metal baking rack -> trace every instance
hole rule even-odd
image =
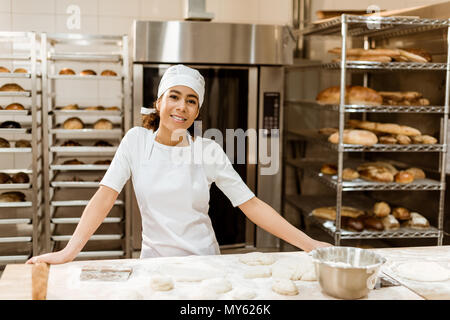
[[[287,141],[298,139],[318,145],[334,152],[337,156],[338,172],[334,177],[325,175],[307,165],[303,170],[336,191],[336,196],[331,198],[331,205],[337,207],[336,221],[323,221],[312,216],[311,211],[316,207],[324,206],[324,196],[314,198],[297,195],[283,195],[284,199],[283,203],[288,203],[334,238],[334,243],[339,246],[342,239],[395,238],[437,238],[437,244],[442,245],[443,237],[447,142],[447,132],[450,92],[450,19],[424,19],[412,17],[392,17],[356,16],[344,14],[337,18],[310,25],[296,33],[303,36],[340,36],[342,50],[339,62],[314,62],[287,67],[287,71],[317,70],[330,69],[340,71],[340,103],[336,105],[323,105],[309,100],[287,100],[285,104],[288,109],[292,107],[302,107],[320,111],[326,110],[338,113],[339,134],[342,138],[345,124],[345,115],[349,113],[361,113],[365,119],[365,113],[431,113],[441,115],[440,135],[438,144],[429,145],[425,144],[397,145],[378,144],[367,146],[344,144],[341,138],[338,144],[328,142],[327,137],[314,130],[303,130],[296,128],[286,129],[285,136]],[[425,230],[405,229],[394,231],[372,232],[365,231],[360,233],[350,232],[341,228],[342,193],[349,191],[366,191],[368,190],[382,190],[397,191],[401,190],[438,191],[440,196],[438,212],[437,227],[431,227]],[[367,87],[369,72],[392,72],[405,70],[414,71],[428,71],[445,72],[445,101],[443,106],[403,106],[383,105],[379,106],[349,105],[345,103],[346,72],[363,72],[363,85]],[[439,152],[439,181],[427,179],[410,184],[401,185],[396,183],[374,183],[362,181],[343,181],[344,155],[349,152]],[[346,53],[349,37],[361,37],[364,43],[364,48],[369,48],[375,39],[385,39],[397,36],[410,35],[428,31],[439,30],[446,34],[447,47],[446,62],[442,63],[391,62],[387,63],[358,61],[348,61]],[[312,163],[317,165],[317,160],[302,159],[302,161],[287,159],[286,153],[283,158],[286,165],[297,166]],[[300,177],[296,176],[297,188],[300,192]]]
[[[5,168],[0,171],[10,175],[20,172],[28,174],[30,181],[26,183],[18,183],[0,184],[0,193],[15,191],[22,192],[26,197],[24,202],[6,202],[0,203],[0,225],[5,227],[13,233],[9,234],[0,234],[0,265],[11,263],[22,263],[32,256],[38,254],[42,249],[39,239],[41,234],[44,211],[42,188],[43,175],[42,162],[42,136],[40,132],[42,128],[41,112],[42,108],[40,65],[41,61],[40,52],[42,52],[40,35],[34,32],[0,32],[0,39],[2,46],[0,57],[0,65],[7,66],[11,73],[0,73],[1,87],[4,83],[19,81],[25,91],[6,91],[0,92],[0,105],[4,107],[17,98],[26,110],[0,110],[0,122],[11,120],[18,122],[25,126],[19,129],[0,129],[0,136],[9,140],[11,144],[10,148],[0,148],[0,157],[2,163],[14,162],[14,168]],[[13,142],[21,139],[28,140],[32,146],[23,148],[15,147]],[[27,69],[27,73],[14,73],[13,70],[17,67],[23,67]],[[19,164],[15,162],[24,157],[29,157],[30,161],[23,159]],[[3,250],[4,246],[8,247],[6,255]],[[4,98],[9,98],[10,102],[6,103]],[[25,167],[24,162],[30,162]],[[16,53],[19,49],[22,53]]]
[[[45,174],[46,206],[46,231],[45,235],[47,251],[60,250],[62,242],[70,241],[71,231],[64,228],[68,225],[75,226],[80,220],[81,212],[99,186],[99,181],[110,165],[93,164],[96,159],[112,159],[122,138],[131,125],[131,89],[128,44],[128,36],[65,34],[45,34],[45,55],[43,75],[44,87],[44,116],[44,125],[49,129],[44,131],[46,156],[44,160],[46,170]],[[90,239],[84,250],[76,258],[97,258],[110,257],[131,258],[130,233],[130,187],[129,182],[113,206],[121,210],[120,217],[106,217],[102,225],[117,225],[121,232],[105,235],[96,233]],[[78,83],[86,81],[97,83],[120,83],[120,92],[111,92],[110,97],[117,97],[120,102],[116,105],[119,110],[89,110],[77,101],[71,102],[81,106],[76,109],[66,111],[58,100],[63,93],[58,91],[55,83],[59,81]],[[95,69],[95,65],[111,65],[118,76],[101,76],[99,71],[96,75],[59,75],[59,68],[68,63],[83,63],[83,69]],[[114,126],[112,130],[95,130],[88,124],[93,118],[98,119],[105,118],[113,122]],[[63,119],[77,117],[86,124],[84,128],[71,130],[62,128]],[[103,250],[104,240],[121,240],[121,248]],[[76,140],[82,146],[61,146],[64,140]],[[75,158],[81,160],[86,164],[64,164],[64,160]],[[112,146],[107,147],[92,145],[98,140],[107,140]],[[66,209],[79,207],[79,213],[68,216],[64,213]],[[73,194],[81,193],[86,197],[82,200],[74,200]],[[82,181],[66,179],[71,176],[78,177],[86,177]],[[86,49],[92,50],[86,53]]]

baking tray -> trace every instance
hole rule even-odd
[[[30,112],[30,110],[26,109],[24,110],[0,110],[0,116],[25,116],[29,114]]]
[[[30,207],[32,206],[32,202],[30,201],[24,201],[22,202],[0,202],[0,208],[13,208],[26,207]]]
[[[0,128],[0,134],[25,134],[29,132],[31,132],[31,128]]]
[[[0,224],[4,224],[2,225],[9,224],[30,224],[32,220],[28,218],[9,218],[7,219],[0,219]]]
[[[117,76],[111,76],[91,75],[82,76],[80,75],[49,75],[48,77],[49,79],[60,80],[113,80],[118,81],[122,80],[123,77],[119,75]]]
[[[0,153],[30,153],[32,152],[32,148],[17,148],[13,147],[11,148],[0,148]]]
[[[2,73],[4,72],[0,73],[0,78],[31,78],[31,73]]]
[[[21,189],[27,189],[31,188],[31,183],[8,183],[4,184],[0,184],[0,190],[4,190]]]
[[[30,97],[31,95],[31,91],[0,91],[0,97]]]
[[[77,109],[79,110],[55,110],[51,111],[53,112],[55,116],[120,116],[122,111],[120,110],[83,110]]]

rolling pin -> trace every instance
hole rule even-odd
[[[48,277],[49,271],[49,264],[42,262],[37,263],[33,264],[32,271],[32,300],[46,300],[47,288]]]

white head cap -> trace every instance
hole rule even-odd
[[[198,70],[190,68],[186,66],[180,64],[173,66],[169,67],[164,74],[159,84],[158,91],[158,99],[162,96],[166,90],[177,85],[181,85],[189,87],[197,93],[199,100],[199,109],[203,103],[205,88],[205,82],[203,77]]]

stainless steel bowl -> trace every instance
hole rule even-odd
[[[367,296],[369,290],[373,289],[376,283],[378,275],[382,265],[386,262],[386,259],[379,255],[367,250],[350,247],[327,247],[317,249],[311,252],[318,280],[324,292],[334,297],[345,299],[358,299]]]

